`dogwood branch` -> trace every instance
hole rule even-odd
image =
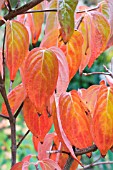
[[[29,134],[30,130],[28,130],[22,138],[17,145],[17,149],[28,134]]]
[[[2,114],[0,114],[0,117],[4,118],[9,120],[9,117]]]
[[[32,0],[32,1],[20,7],[10,11],[10,12],[3,17],[5,20],[10,20],[17,16],[17,15],[22,14],[24,13],[38,4],[44,1],[45,0]],[[0,26],[4,24],[4,21],[0,20]]]

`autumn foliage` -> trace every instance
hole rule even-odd
[[[15,164],[10,170],[15,170],[28,169],[29,165],[34,163],[34,169],[38,167],[39,163],[43,170],[49,169],[53,170],[55,169],[59,170],[64,168],[69,154],[75,159],[70,170],[77,168],[78,164],[83,165],[80,161],[80,157],[74,153],[76,149],[82,149],[90,147],[95,144],[102,156],[106,155],[113,145],[113,80],[107,76],[108,87],[104,81],[100,82],[100,84],[91,86],[87,89],[73,90],[69,92],[66,91],[70,81],[77,72],[78,70],[81,75],[86,66],[91,67],[100,54],[113,45],[113,15],[112,11],[113,7],[113,2],[110,0],[106,0],[98,4],[96,9],[91,9],[85,6],[79,6],[77,0],[66,0],[62,1],[52,0],[49,3],[44,1],[36,6],[29,10],[29,13],[18,15],[14,20],[5,20],[6,33],[5,40],[4,58],[0,50],[0,65],[1,83],[5,75],[4,68],[4,61],[8,68],[11,82],[15,81],[15,77],[18,70],[22,79],[21,83],[7,94],[8,101],[11,108],[11,113],[14,118],[17,109],[23,104],[22,110],[24,119],[28,128],[33,135],[33,142],[35,149],[38,153],[37,162],[35,163],[30,162],[31,155],[26,156],[21,162]],[[42,32],[43,32],[42,25],[44,25],[44,36],[39,47],[36,47],[29,51],[29,46],[31,42],[35,46]],[[1,114],[10,118],[10,115],[5,102],[2,106]],[[43,10],[45,9],[51,10],[54,9],[58,9],[56,11],[46,12],[38,12],[32,13],[33,10]],[[54,126],[55,132],[48,134],[53,124]],[[67,153],[55,153],[56,150],[64,151]],[[86,153],[90,158],[92,154],[90,151]],[[1,2],[0,7],[1,9],[3,4]],[[3,20],[2,16],[0,19]]]

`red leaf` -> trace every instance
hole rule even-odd
[[[65,46],[64,43],[60,43],[59,41],[59,46],[65,54],[66,56],[69,68],[69,75],[70,81],[71,79],[76,73],[77,72],[81,62],[82,56],[82,49],[83,39],[82,34],[78,31],[74,31],[74,32],[71,38],[67,44]]]
[[[80,149],[85,148],[92,145],[92,139],[90,131],[90,124],[89,120],[87,116],[87,113],[84,107],[84,105],[80,99],[76,91],[72,91],[71,93],[64,93],[60,96],[59,103],[59,108],[60,116],[62,127],[67,137],[71,144]],[[71,136],[70,134],[71,132]]]
[[[35,107],[29,99],[28,97],[27,97],[24,103],[23,109],[24,113],[24,119],[29,129],[33,134],[34,135],[39,138],[39,139],[42,143],[46,134],[50,129],[52,125],[52,116],[50,117],[48,117],[48,112],[47,114],[46,110],[44,111],[42,115],[40,115]]]
[[[33,135],[32,138],[32,139],[34,146],[35,150],[38,152],[38,143],[40,142],[38,137],[37,137]]]
[[[10,72],[10,79],[13,80],[14,80],[14,79],[16,75],[16,73],[23,61],[28,52],[29,42],[29,38],[28,33],[24,25],[16,21],[12,20],[13,21],[7,21],[6,24],[6,63],[8,68]]]
[[[9,102],[12,112],[13,115],[20,106],[26,97],[25,89],[24,88],[22,83],[20,84],[13,89],[8,95],[7,97],[8,97]],[[2,114],[8,116],[9,116],[8,112],[7,111],[5,103],[3,103],[2,106]]]
[[[24,74],[25,86],[27,93],[29,97],[32,102],[36,106],[37,110],[40,114],[42,113],[44,109],[46,109],[48,102],[54,91],[56,87],[58,76],[58,60],[55,54],[52,50],[48,49],[44,49],[36,48],[31,51],[26,59],[25,66],[26,66]]]
[[[19,162],[14,165],[13,166],[11,169],[12,170],[22,170],[23,162]]]
[[[50,134],[46,134],[46,136],[45,136],[43,144],[39,143],[38,146],[38,159],[41,160],[48,158],[49,158],[49,154],[46,152],[51,150],[53,140],[56,135],[56,133],[54,132]]]

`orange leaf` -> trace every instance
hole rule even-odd
[[[28,33],[24,25],[18,22],[13,20],[14,21],[7,21],[6,24],[6,63],[8,68],[10,72],[10,79],[13,81],[16,75],[16,73],[18,69],[22,63],[24,59],[28,52],[29,42],[29,38]]]
[[[83,52],[83,56],[80,68],[79,69],[81,74],[87,63],[90,68],[97,57],[98,59],[98,57],[106,48],[107,43],[109,39],[110,33],[110,26],[108,22],[104,16],[101,13],[94,11],[86,13],[82,22],[82,23],[79,28],[82,32],[84,37]]]
[[[32,20],[31,20],[28,18],[29,21],[27,21],[31,23],[29,24],[30,26],[32,38],[32,43],[34,46],[37,42],[41,32],[42,25],[44,21],[44,13],[42,13],[44,12],[40,13],[36,12],[38,13],[32,13]],[[42,6],[41,3],[37,5],[30,10],[42,10]]]
[[[38,112],[42,114],[44,107],[45,109],[48,104],[48,102],[51,96],[55,90],[57,82],[58,76],[58,61],[56,56],[54,52],[49,49],[42,49],[36,48],[31,51],[26,59],[25,66],[25,72],[24,76],[25,82],[25,87],[27,91],[27,93],[29,97],[32,102],[36,107]]]
[[[109,88],[104,85],[102,85],[99,91],[97,98],[97,102],[95,108],[94,114],[93,116],[92,133],[93,139],[98,148],[103,156],[105,156],[108,150],[112,147],[113,143],[113,89],[111,88]]]
[[[74,31],[74,32],[71,38],[67,44],[65,46],[64,43],[60,43],[59,41],[59,46],[65,54],[68,62],[69,70],[69,78],[71,79],[76,73],[77,72],[81,62],[82,54],[82,49],[83,39],[82,34],[78,31]]]
[[[9,102],[12,112],[13,115],[20,106],[24,100],[26,96],[25,90],[22,83],[20,84],[13,89],[8,95],[7,97],[8,97]],[[3,103],[2,106],[2,114],[8,116],[9,116],[8,112],[7,111],[5,103]]]
[[[64,93],[60,96],[59,103],[60,118],[61,118],[62,127],[67,137],[71,143],[71,144],[80,149],[85,148],[92,145],[92,138],[90,132],[90,123],[85,112],[85,110],[83,106],[84,105],[80,99],[79,96],[76,91],[72,91],[71,93]]]
[[[29,129],[33,134],[34,136],[38,137],[41,142],[43,142],[43,140],[46,134],[50,129],[52,125],[52,117],[48,117],[48,113],[45,111],[44,110],[42,115],[39,115],[38,111],[37,110],[30,100],[29,99],[28,97],[27,97],[24,103],[23,109],[24,113],[24,119]]]

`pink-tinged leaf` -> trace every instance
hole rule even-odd
[[[69,68],[69,78],[71,81],[71,78],[75,75],[79,68],[81,62],[82,56],[82,49],[83,41],[83,37],[81,33],[82,32],[76,31],[74,31],[74,32],[68,43],[66,45],[63,43],[59,42],[59,46],[65,54],[66,56]]]
[[[20,106],[26,97],[26,93],[22,83],[17,86],[7,95],[9,102],[12,112],[12,114],[14,114]],[[8,112],[7,111],[5,103],[3,103],[2,106],[2,114],[8,116],[9,116]]]
[[[13,80],[14,80],[15,77],[18,70],[22,63],[28,52],[29,43],[29,39],[28,32],[24,25],[16,21],[12,20],[13,21],[7,21],[6,24],[6,63],[8,68],[10,72],[10,79]]]
[[[2,50],[0,50],[0,72],[2,79],[3,77],[3,65],[2,54]]]
[[[87,89],[80,89],[79,88],[78,93],[81,99],[87,107],[89,110],[91,114],[92,117],[94,111],[97,99],[98,92],[101,86],[99,85],[93,85],[91,86]]]
[[[40,115],[35,107],[29,99],[30,98],[26,98],[25,102],[24,103],[23,109],[24,115],[24,119],[29,129],[33,134],[34,136],[38,137],[41,142],[43,142],[45,136],[50,129],[52,125],[52,116],[50,117],[48,117],[48,114],[46,110],[44,110],[42,115]]]
[[[38,159],[41,160],[48,158],[49,158],[50,155],[46,152],[49,151],[50,151],[52,147],[52,143],[54,138],[56,135],[56,134],[54,131],[53,133],[47,134],[46,135],[44,139],[44,140],[43,144],[39,143],[38,144]]]
[[[47,33],[46,33],[42,41],[41,42],[40,47],[43,47],[48,48],[53,46],[57,46],[58,44],[58,36],[59,32],[58,28],[56,29],[56,28],[51,30]]]
[[[54,161],[50,159],[44,159],[40,161],[39,160],[40,165],[43,170],[56,170],[54,169],[58,170],[62,170],[61,169],[58,164]]]
[[[11,169],[12,170],[28,170],[29,163],[30,159],[32,156],[33,155],[29,155],[25,157],[24,157],[22,161],[17,163],[14,165],[13,166]]]
[[[83,34],[84,39],[83,50],[83,57],[82,59],[80,68],[79,69],[81,74],[87,63],[90,68],[97,57],[98,59],[98,57],[106,48],[107,43],[109,39],[110,33],[110,26],[108,22],[104,16],[101,13],[94,11],[86,13],[82,22],[82,23],[79,28]]]
[[[45,35],[49,33],[50,31],[51,33],[51,29],[52,30],[58,29],[58,13],[56,12],[49,12],[47,13],[46,14],[46,22],[45,31]],[[48,5],[48,9],[56,9],[57,7],[57,2],[59,1],[55,0],[51,0]]]
[[[80,99],[76,91],[72,91],[71,93],[64,93],[60,96],[59,103],[59,109],[62,126],[63,129],[67,137],[71,144],[80,149],[85,148],[92,145],[92,138],[90,132],[90,124],[89,119],[88,119],[86,110],[84,107],[84,105]],[[71,132],[71,136],[70,134]],[[82,139],[82,143],[81,141]]]
[[[36,12],[38,13],[32,13],[32,19],[31,21],[28,17],[29,21],[28,21],[30,24],[29,23],[31,31],[32,39],[32,43],[34,46],[37,42],[41,32],[43,21],[44,23],[44,13],[42,13],[44,12],[40,13]],[[41,3],[37,5],[30,10],[42,10],[42,6]]]
[[[5,2],[5,0],[0,0],[0,8],[1,10]]]
[[[44,109],[46,109],[49,100],[55,90],[57,82],[58,76],[58,69],[59,71],[58,64],[58,60],[55,54],[52,50],[48,49],[44,49],[36,48],[31,51],[26,59],[25,63],[24,78],[25,82],[25,86],[27,93],[29,97],[32,102],[36,106],[37,110],[40,114],[42,113]]]
[[[57,84],[56,89],[57,94],[60,95],[61,93],[66,91],[69,84],[69,71],[68,64],[66,58],[66,57],[62,51],[62,50],[59,49],[61,48],[54,47],[49,48],[56,54],[58,60],[59,66],[59,72]]]
[[[56,131],[57,132],[59,132],[57,134],[59,138],[59,141],[60,139],[63,144],[64,142],[64,146],[66,146],[74,159],[82,166],[82,164],[77,158],[74,153],[72,146],[65,133],[61,123],[60,110],[58,103],[58,98],[56,95],[55,99],[56,105],[57,105],[55,109],[54,107],[54,111],[56,111],[54,114],[54,123]]]
[[[102,85],[98,93],[97,100],[94,113],[93,115],[92,126],[92,134],[94,142],[100,151],[103,157],[104,156],[105,156],[109,149],[112,147],[113,143],[113,89],[108,87],[104,85]]]
[[[59,22],[61,27],[60,32],[61,38],[62,38],[64,43],[67,43],[73,34],[74,30],[74,14],[76,7],[78,3],[78,0],[70,0],[72,1],[68,0],[61,0],[57,1],[59,2],[59,9],[58,14]]]

